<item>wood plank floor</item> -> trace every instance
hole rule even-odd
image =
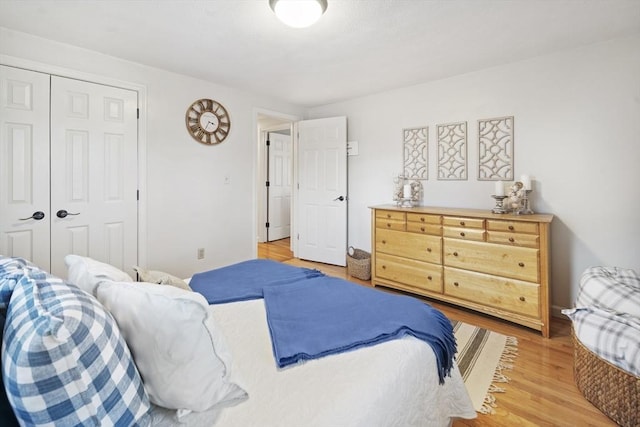
[[[503,386],[507,393],[495,393],[497,404],[494,415],[479,415],[475,420],[459,420],[453,423],[453,427],[476,426],[615,426],[613,422],[587,401],[576,388],[573,377],[573,349],[570,333],[570,321],[553,317],[551,327],[551,338],[545,339],[538,332],[468,310],[432,301],[428,302],[445,313],[449,318],[483,327],[506,335],[515,336],[518,340],[518,353],[513,370],[505,372],[511,381]],[[316,268],[326,274],[347,279],[366,286],[371,286],[370,282],[349,277],[343,267],[310,262],[294,258],[289,248],[289,238],[274,242],[258,244],[258,257],[271,259],[297,266]]]

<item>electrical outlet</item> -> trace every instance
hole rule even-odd
[[[197,259],[199,260],[204,259],[205,255],[205,249],[203,248],[198,248],[197,251]]]

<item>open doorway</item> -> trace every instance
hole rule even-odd
[[[294,219],[293,206],[294,148],[293,139],[295,123],[299,118],[282,114],[269,112],[258,112],[256,117],[258,145],[257,190],[257,244],[279,240],[291,242],[289,245],[293,251],[293,243],[290,238],[292,232]]]
[[[257,244],[285,237],[286,233],[281,235],[271,231],[274,215],[281,215],[277,221],[284,223],[289,220],[288,228],[290,235],[290,248],[296,258],[342,266],[346,265],[347,237],[347,164],[346,116],[307,120],[256,111],[257,142],[256,195],[256,216]],[[271,187],[279,172],[281,181],[286,181],[287,196],[283,197]],[[287,148],[271,146],[271,139],[288,141]],[[275,166],[276,161],[271,153],[286,152],[280,156],[281,166]]]

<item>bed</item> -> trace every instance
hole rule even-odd
[[[170,317],[168,313],[193,315],[193,310],[176,309],[174,304],[153,310],[155,302],[149,302],[149,295],[166,303],[174,297],[195,304],[205,300],[206,312],[203,317],[222,341],[213,345],[225,368],[224,379],[226,397],[218,404],[199,410],[181,410],[173,405],[160,406],[154,397],[146,403],[127,405],[138,409],[136,423],[142,425],[173,426],[279,426],[447,426],[456,418],[472,418],[476,416],[455,363],[443,378],[437,354],[424,340],[406,333],[368,345],[363,345],[315,358],[281,358],[286,362],[279,366],[272,339],[269,300],[265,301],[259,283],[264,274],[244,265],[218,269],[218,279],[227,274],[234,283],[243,283],[242,291],[230,300],[209,305],[207,293],[189,292],[166,285],[142,284],[131,285],[121,272],[83,259],[86,271],[80,274],[70,268],[69,280],[77,282],[85,295],[94,293],[108,312],[115,317],[141,376],[146,394],[150,396],[166,391],[166,382],[153,390],[155,377],[149,374],[137,343],[145,343],[149,337],[167,329],[162,324],[164,318],[149,319],[156,328],[138,326],[132,333],[122,320],[123,313],[118,310],[129,310],[131,306],[146,306],[146,313],[158,312]],[[312,271],[296,268],[280,275],[272,274],[280,289],[298,291],[301,280],[321,280]],[[178,371],[184,378],[173,379],[171,392],[193,391],[182,371]],[[6,386],[11,403],[20,407],[20,397],[15,397],[11,386]],[[190,360],[185,366],[194,364],[209,365],[207,360]],[[74,285],[58,281],[54,286],[74,289]],[[0,293],[6,301],[6,287],[0,280]],[[191,283],[195,291],[201,287],[195,275]],[[3,377],[9,377],[4,361],[6,348],[3,352]],[[13,292],[17,293],[16,274],[13,270]],[[122,297],[128,304],[113,303]],[[303,273],[306,278],[293,277]],[[138,316],[127,311],[127,316]]]

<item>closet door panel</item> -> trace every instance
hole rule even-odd
[[[52,211],[53,215],[51,233],[56,244],[52,256],[52,270],[61,270],[66,277],[66,268],[63,263],[64,255],[74,253],[106,262],[132,274],[132,268],[137,261],[137,92],[53,76],[52,81],[51,100],[52,106],[51,163]],[[55,215],[63,210],[68,212],[66,216]]]
[[[0,66],[0,255],[24,257],[44,269],[50,270],[50,248],[49,147],[49,95],[50,75],[4,66]]]

